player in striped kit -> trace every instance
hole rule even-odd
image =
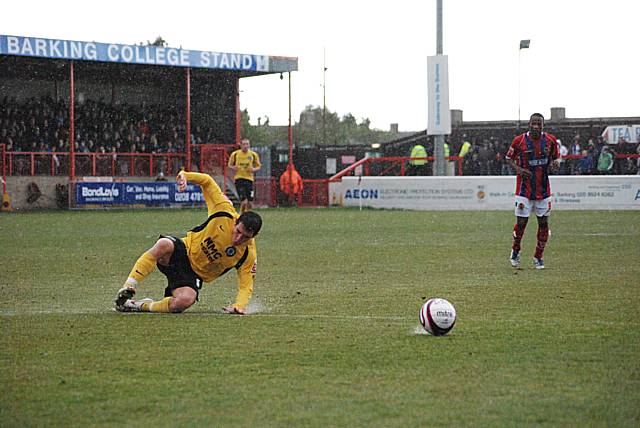
[[[513,267],[519,267],[520,259],[521,241],[525,231],[530,213],[534,211],[538,221],[537,243],[534,255],[534,268],[544,270],[543,253],[549,234],[548,218],[551,211],[551,192],[549,180],[549,170],[558,170],[560,156],[558,143],[554,136],[543,131],[544,125],[544,116],[538,112],[530,116],[529,131],[515,137],[506,155],[507,160],[515,170],[517,174],[515,196],[515,213],[517,220],[513,230],[513,241],[510,262]]]

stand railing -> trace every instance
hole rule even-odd
[[[180,153],[75,153],[75,172],[77,176],[156,176],[162,173],[170,176],[176,174],[182,166],[185,155]],[[3,157],[3,170],[6,170],[7,175],[32,176],[38,175],[61,176],[69,175],[70,157],[69,152],[4,152]]]
[[[336,181],[344,176],[353,174],[366,176],[373,175],[382,176],[387,175],[404,176],[407,172],[407,163],[413,161],[428,161],[432,162],[436,159],[432,156],[427,157],[414,158],[410,157],[383,157],[375,158],[371,157],[362,159],[339,172],[330,178],[329,181]],[[463,171],[463,158],[458,156],[449,156],[444,159],[450,162],[457,162],[457,167],[458,175],[462,175]],[[374,165],[379,165],[382,169],[374,174],[372,174],[372,169]],[[386,166],[381,164],[387,163]],[[363,170],[357,171],[358,168]]]

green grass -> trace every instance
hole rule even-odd
[[[250,317],[223,316],[219,310],[235,296],[235,272],[204,286],[198,303],[186,313],[171,315],[113,313],[112,300],[135,260],[162,233],[180,234],[205,219],[203,210],[86,212],[50,212],[0,215],[0,426],[397,426],[640,426],[640,227],[638,212],[554,212],[550,220],[552,234],[545,255],[547,269],[538,272],[530,266],[535,236],[535,221],[529,226],[523,245],[523,270],[513,270],[507,261],[514,218],[511,212],[427,212],[332,209],[262,209],[265,224],[258,240],[258,274]],[[427,297],[445,297],[457,307],[458,321],[450,334],[441,338],[420,334],[418,310]],[[139,296],[161,297],[165,278],[156,271],[141,285]]]

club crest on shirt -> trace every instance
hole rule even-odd
[[[235,247],[231,246],[225,249],[225,253],[228,257],[232,257],[236,254],[236,250]]]

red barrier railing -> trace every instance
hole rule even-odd
[[[80,153],[75,152],[75,168],[77,176],[156,176],[161,172],[166,175],[174,175],[179,171],[183,163],[184,154],[180,153]],[[69,175],[70,157],[69,152],[6,152],[3,157],[3,166],[9,175],[24,175],[28,176],[43,175],[60,176]]]
[[[328,206],[329,202],[329,197],[328,186],[329,180],[325,179],[303,179],[303,191],[298,196],[298,206]]]
[[[254,204],[258,206],[277,206],[277,188],[276,179],[272,177],[265,178],[263,177],[256,177],[254,184]]]
[[[403,176],[406,174],[406,162],[415,161],[435,161],[435,156],[417,158],[407,157],[394,157],[364,158],[351,165],[345,169],[339,172],[330,178],[329,181],[336,181],[345,176],[355,172],[356,169],[361,166],[363,167],[363,174],[361,175],[367,176],[371,175],[371,168],[373,164],[378,164],[386,162],[391,164],[377,174],[379,176],[388,175],[399,166],[399,171],[392,175]],[[447,156],[444,160],[457,162],[458,175],[462,175],[463,170],[462,165],[463,158],[458,156]]]
[[[6,160],[5,155],[6,153],[5,148],[5,144],[0,144],[0,148],[2,164],[2,176],[3,194],[6,193],[6,177],[7,173],[6,166]]]
[[[391,157],[369,158],[364,158],[353,164],[329,178],[329,182],[338,181],[343,177],[349,175],[360,175],[360,173],[356,174],[356,168],[362,167],[362,176],[368,176],[372,175],[381,176],[389,175],[402,176],[406,175],[406,162],[413,160],[420,160],[433,161],[435,157],[428,157],[417,158],[405,157]],[[444,159],[448,161],[453,161],[457,163],[457,175],[463,175],[463,158],[458,156],[449,156]],[[615,159],[640,158],[640,154],[615,154]],[[375,174],[370,173],[374,164],[386,163],[390,163]],[[567,155],[562,158],[566,160],[576,160],[584,157],[587,155]]]
[[[199,160],[198,165],[199,171],[215,176],[221,175],[223,178],[223,191],[227,192],[228,186],[228,182],[233,179],[228,177],[228,170],[227,166],[230,153],[238,147],[232,145],[212,144],[192,144],[192,148],[195,150],[199,150]]]

